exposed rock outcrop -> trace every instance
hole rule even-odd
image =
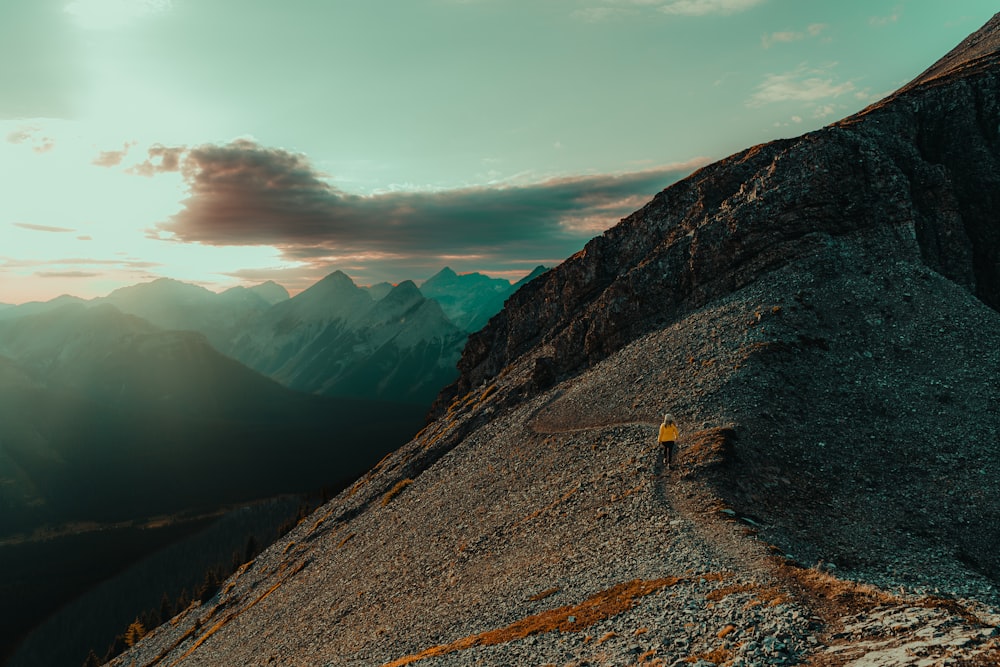
[[[966,288],[994,309],[1000,308],[1000,169],[998,147],[1000,132],[1000,71],[983,64],[996,61],[996,54],[978,56],[974,66],[962,66],[962,47],[948,56],[951,66],[934,68],[899,93],[839,123],[796,138],[754,147],[703,169],[657,195],[650,203],[586,245],[585,249],[514,296],[492,324],[472,337],[460,363],[461,379],[451,393],[457,395],[494,376],[525,352],[541,345],[551,347],[561,372],[572,372],[621,348],[624,343],[755,281],[777,267],[821,251],[837,238],[864,238],[875,252],[892,254],[905,261],[920,261]],[[966,43],[993,44],[992,23]]]

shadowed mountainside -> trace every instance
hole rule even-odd
[[[391,403],[329,399],[292,392],[215,351],[201,333],[164,331],[106,304],[90,308],[78,304],[0,323],[0,500],[4,507],[0,532],[30,529],[43,521],[114,520],[266,496],[279,492],[306,491],[358,475],[421,421],[420,411]],[[317,462],[305,470],[302,459]]]
[[[158,629],[115,665],[306,664],[378,665],[557,664],[847,665],[986,665],[999,663],[1000,508],[1000,232],[996,212],[1000,203],[1000,19],[995,18],[926,73],[883,102],[816,132],[755,147],[704,168],[668,189],[561,265],[523,287],[464,349],[458,382],[439,398],[433,423],[237,575],[215,596]],[[681,429],[679,464],[664,471],[654,433],[664,409],[674,412]]]

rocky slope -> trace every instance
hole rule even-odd
[[[750,149],[707,167],[668,189],[568,261],[522,288],[465,348],[459,381],[439,399],[434,422],[232,578],[217,596],[193,606],[114,663],[122,665],[692,664],[697,665],[991,665],[999,663],[1000,545],[1000,270],[999,19],[993,20],[921,77],[881,103],[820,131]],[[680,461],[664,471],[654,437],[659,416],[669,408],[681,423]]]

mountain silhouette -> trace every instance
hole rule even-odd
[[[460,378],[436,401],[435,421],[230,580],[221,592],[177,617],[113,663],[117,665],[272,664],[410,665],[521,664],[819,664],[890,665],[997,664],[1000,597],[1000,440],[1000,235],[995,217],[1000,201],[1000,19],[995,18],[942,60],[889,98],[821,130],[748,149],[699,170],[512,295],[484,329],[470,337],[459,364]],[[679,461],[666,469],[655,434],[666,411],[680,424]]]

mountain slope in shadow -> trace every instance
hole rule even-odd
[[[421,411],[392,403],[330,399],[296,393],[216,352],[201,333],[162,331],[136,317],[124,315],[112,307],[73,306],[0,324],[0,394],[0,470],[4,476],[2,530],[25,529],[42,521],[111,520],[313,489],[358,475],[421,424]]]

